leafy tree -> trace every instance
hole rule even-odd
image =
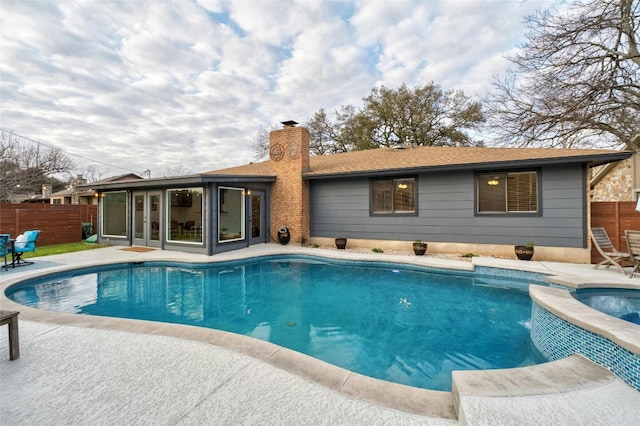
[[[13,195],[18,193],[29,194],[40,194],[43,183],[52,183],[54,187],[59,187],[60,181],[53,176],[57,175],[69,174],[75,166],[69,157],[60,150],[53,148],[48,148],[41,144],[22,140],[12,133],[0,131],[0,202],[9,202]]]
[[[331,138],[334,152],[369,149],[400,144],[415,146],[468,146],[482,144],[473,140],[466,131],[478,129],[484,121],[481,104],[470,100],[462,91],[453,90],[443,91],[437,84],[431,83],[411,89],[404,84],[395,90],[384,86],[373,88],[370,95],[364,98],[364,106],[359,110],[352,106],[343,106],[336,113],[336,123],[332,124],[326,121],[327,135]]]
[[[640,3],[636,0],[577,0],[569,3],[566,9],[540,11],[527,18],[528,41],[518,53],[508,58],[514,66],[503,80],[494,80],[495,91],[489,95],[489,126],[503,142],[523,146],[559,146],[566,147],[595,146],[637,149],[640,144],[640,55],[639,51]]]
[[[366,149],[369,143],[369,148],[373,148],[371,139],[371,135],[373,127],[369,122],[366,116],[357,111],[355,107],[351,105],[342,106],[336,112],[336,122],[332,123],[329,119],[324,109],[320,109],[305,125],[310,130],[310,151],[312,155],[323,155],[339,153],[351,151],[357,145]]]
[[[462,91],[452,90],[444,91],[436,84],[431,83],[410,89],[403,84],[395,90],[384,87],[373,88],[370,95],[363,99],[363,106],[359,109],[352,105],[340,106],[335,113],[335,122],[331,122],[324,109],[320,109],[304,125],[310,132],[310,155],[320,155],[393,146],[400,144],[415,146],[429,145],[440,146],[467,146],[482,145],[482,141],[474,141],[466,131],[478,129],[485,120],[480,103],[471,101]],[[267,158],[269,149],[268,130],[264,128],[258,132],[255,142],[257,159]]]
[[[329,120],[324,109],[320,109],[310,120],[306,122],[306,126],[310,133],[310,152],[314,155],[319,155],[332,154],[347,151],[343,144],[339,142],[339,137]]]

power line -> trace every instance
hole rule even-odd
[[[25,136],[16,133],[12,131],[0,128],[0,132],[1,131],[43,146],[60,151],[68,155],[76,157],[92,162],[101,164],[107,166],[140,174],[140,172],[135,170],[129,169],[119,166],[114,165],[97,160],[92,159],[78,154],[74,154],[52,145],[37,141]]]

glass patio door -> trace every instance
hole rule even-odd
[[[265,199],[265,192],[253,190],[250,197],[250,212],[249,216],[250,232],[249,240],[251,244],[266,243],[266,230],[265,226],[266,222]]]
[[[160,208],[161,196],[161,192],[137,192],[133,194],[133,244],[152,247],[160,247],[161,239],[161,213],[162,209]]]

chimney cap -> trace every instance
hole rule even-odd
[[[288,121],[284,121],[280,123],[284,125],[284,127],[295,127],[295,125],[299,124],[296,121],[290,120]]]

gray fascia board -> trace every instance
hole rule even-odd
[[[211,175],[195,175],[147,179],[136,181],[126,181],[91,185],[93,184],[81,185],[87,189],[102,190],[126,189],[161,188],[192,186],[201,184],[221,182],[219,183],[257,182],[273,182],[276,180],[275,176]]]
[[[276,176],[267,176],[261,175],[257,176],[237,175],[215,175],[206,180],[206,182],[276,182]]]
[[[570,157],[559,157],[540,159],[531,159],[512,161],[502,161],[483,163],[470,163],[436,166],[399,168],[391,169],[371,170],[356,172],[337,173],[316,175],[312,174],[303,174],[303,179],[308,180],[331,179],[346,177],[371,177],[386,176],[402,174],[410,174],[449,171],[474,170],[511,169],[533,167],[538,167],[547,165],[568,164],[580,163],[595,166],[626,159],[631,157],[633,153],[629,151],[623,151],[619,153]]]

